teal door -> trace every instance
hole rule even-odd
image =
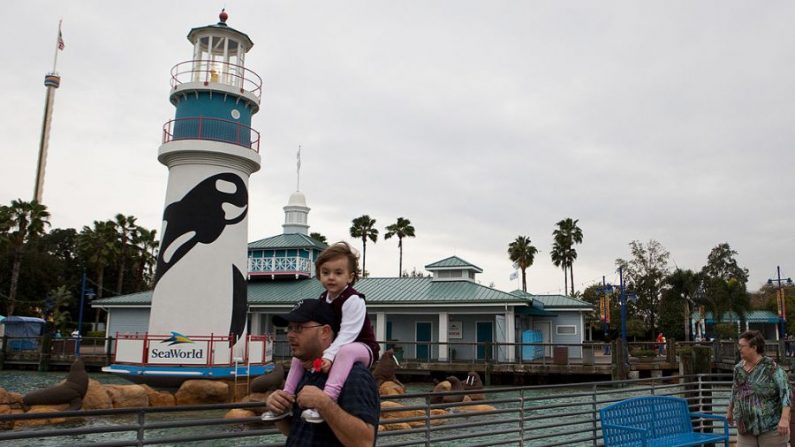
[[[423,344],[420,342],[430,342],[432,339],[432,324],[429,322],[416,322],[416,341],[418,342],[416,346],[416,356],[417,360],[424,361],[430,360],[430,344]]]
[[[478,342],[477,349],[477,360],[491,360],[492,356],[491,354],[492,350],[491,344],[493,341],[492,335],[493,331],[493,327],[492,322],[476,322],[476,341]]]

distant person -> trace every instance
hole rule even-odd
[[[665,343],[665,339],[664,335],[661,331],[657,336],[656,341],[659,355],[663,355],[664,351]]]
[[[789,438],[791,395],[790,387],[786,373],[775,361],[764,355],[765,340],[758,331],[747,331],[739,336],[738,347],[741,359],[734,369],[732,391],[727,412],[727,418],[730,424],[737,424],[738,436],[737,447],[760,446],[775,446],[786,447]]]
[[[362,363],[355,363],[345,378],[342,390],[337,398],[333,399],[321,390],[330,379],[330,375],[322,371],[319,364],[320,358],[333,343],[335,334],[339,327],[339,320],[331,305],[324,300],[308,299],[298,303],[289,314],[273,317],[274,324],[286,324],[288,340],[295,358],[299,360],[299,365],[292,364],[292,368],[301,368],[301,378],[296,388],[297,395],[284,390],[277,390],[267,397],[267,409],[273,414],[289,414],[289,418],[274,420],[276,427],[287,436],[286,447],[307,446],[371,446],[375,444],[380,412],[378,391],[374,377]],[[312,423],[302,417],[301,408],[315,408],[323,419],[325,423]]]
[[[329,303],[340,320],[339,330],[332,344],[323,351],[320,369],[323,373],[329,373],[328,380],[325,384],[324,391],[333,401],[337,400],[347,377],[355,363],[360,363],[368,369],[378,357],[380,347],[375,339],[374,331],[367,315],[364,296],[352,287],[358,278],[358,257],[347,243],[339,242],[330,246],[319,255],[316,262],[316,274],[325,289],[319,299]],[[305,374],[301,359],[294,357],[285,383],[284,392],[294,396],[299,383]],[[308,408],[302,413],[302,418],[311,423],[320,423],[324,420],[316,409]],[[286,417],[288,413],[278,414],[267,412],[262,415],[263,420],[274,420],[281,417]],[[273,321],[279,326],[287,326],[287,321],[277,316]]]

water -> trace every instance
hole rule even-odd
[[[526,446],[540,446],[563,442],[573,445],[594,445],[589,438],[599,434],[592,418],[593,411],[612,400],[620,400],[631,396],[651,394],[647,387],[612,388],[606,383],[600,386],[595,396],[593,386],[572,386],[488,392],[488,402],[499,410],[507,410],[502,413],[481,415],[453,414],[445,416],[446,424],[432,427],[432,445],[442,447],[459,447],[502,440],[508,445],[519,445],[512,442],[519,434],[507,432],[525,429]],[[146,439],[166,437],[228,433],[240,433],[240,438],[175,444],[167,443],[158,445],[202,446],[245,446],[284,442],[284,437],[279,434],[251,437],[245,437],[246,432],[264,428],[242,424],[218,426],[212,425],[208,421],[222,418],[227,410],[210,410],[201,412],[151,413],[146,415],[147,424],[168,421],[206,419],[209,423],[189,428],[167,429],[146,429]],[[53,385],[65,377],[65,372],[43,373],[24,371],[0,371],[0,386],[10,391],[24,393]],[[135,439],[135,432],[128,432],[79,435],[66,438],[39,438],[35,440],[2,441],[4,447],[26,447],[32,445],[46,447],[126,440]],[[110,427],[136,423],[135,416],[117,416],[119,417],[86,418],[71,424],[58,425],[57,428]],[[426,433],[396,434],[388,432],[379,433],[379,444],[425,440]],[[94,372],[91,377],[105,384],[129,384],[123,378]],[[382,400],[392,400],[406,406],[416,405],[421,406],[425,403],[424,397],[397,398],[391,397]],[[427,382],[407,385],[408,393],[426,393],[431,391],[433,386]],[[664,388],[657,388],[656,394],[677,394],[683,389],[677,384]],[[716,393],[715,412],[722,413],[717,407],[726,402]]]

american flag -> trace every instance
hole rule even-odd
[[[59,32],[57,42],[57,46],[59,50],[63,50],[65,46],[61,30],[61,22],[59,22]]]

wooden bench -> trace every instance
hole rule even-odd
[[[605,447],[627,447],[634,446],[651,447],[674,446],[694,446],[722,442],[725,447],[729,446],[729,429],[726,417],[718,415],[690,412],[686,399],[667,396],[644,396],[625,400],[600,409],[600,417]],[[723,434],[694,432],[691,418],[713,419],[723,421]]]

